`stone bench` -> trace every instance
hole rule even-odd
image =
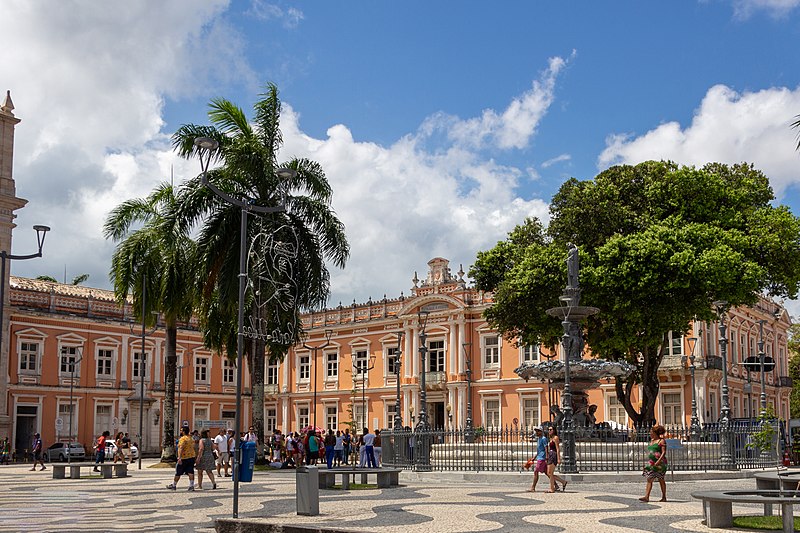
[[[367,484],[369,475],[375,475],[377,478],[377,486],[380,488],[387,488],[399,485],[399,474],[402,469],[380,468],[336,468],[332,469],[319,469],[319,488],[324,489],[332,488],[335,484],[336,476],[340,476],[342,489],[349,490],[351,475],[361,475],[361,484]]]
[[[774,490],[756,490],[752,491],[706,491],[692,493],[692,497],[701,500],[703,505],[703,515],[705,519],[706,526],[710,528],[731,528],[733,519],[732,510],[732,503],[747,504],[781,505],[782,515],[783,531],[790,533],[794,532],[793,505],[800,502],[797,497],[800,493],[796,491],[784,491],[783,494]]]
[[[80,472],[82,468],[93,468],[96,466],[100,469],[102,477],[106,479],[112,478],[112,473],[114,477],[127,477],[128,463],[102,463],[98,464],[87,462],[79,463],[57,463],[51,464],[53,475],[53,479],[66,479],[66,470],[69,469],[69,479],[80,479]]]

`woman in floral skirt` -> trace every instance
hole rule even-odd
[[[649,453],[647,465],[646,463],[642,474],[646,480],[646,492],[644,497],[639,498],[639,500],[648,503],[654,480],[658,480],[661,489],[662,497],[659,501],[667,502],[665,476],[667,468],[666,450],[667,452],[666,442],[664,437],[666,433],[664,426],[660,425],[655,425],[651,430],[651,440],[647,448]]]

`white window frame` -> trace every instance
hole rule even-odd
[[[329,351],[327,352],[323,352],[325,363],[325,377],[326,381],[335,381],[338,379],[339,369],[339,359],[338,352],[334,351]]]
[[[428,365],[427,372],[444,372],[446,368],[447,343],[445,338],[441,337],[439,338],[434,338],[428,341],[428,352],[427,361]]]
[[[192,423],[194,427],[197,427],[198,421],[203,420],[210,420],[210,404],[196,404],[192,406],[192,412],[193,416]]]
[[[365,415],[364,410],[364,404],[359,401],[352,404],[352,410],[354,426],[356,433],[360,434],[361,430],[365,427],[367,427]]]
[[[684,336],[682,332],[678,332],[679,337],[676,339],[675,336],[676,335],[673,331],[669,331],[667,335],[666,350],[666,356],[678,357],[684,355]],[[680,345],[675,344],[676,340],[679,344]],[[676,348],[678,349],[676,352]]]
[[[277,415],[278,409],[276,405],[265,406],[264,413],[264,429],[265,433],[271,433],[278,427],[277,422]]]
[[[27,374],[40,375],[42,347],[42,341],[38,340],[20,339],[18,343],[18,369],[20,373]],[[31,358],[33,361],[33,369],[30,368]],[[35,350],[30,350],[31,346],[35,346]]]
[[[222,384],[230,386],[235,384],[236,374],[236,364],[225,356],[222,356]]]
[[[521,408],[520,419],[523,427],[530,428],[541,426],[541,403],[539,395],[525,395],[520,397],[520,410]],[[535,402],[535,407],[529,407],[528,402]]]
[[[205,355],[194,355],[194,383],[199,384],[210,384],[210,357]]]
[[[335,432],[338,428],[339,423],[339,419],[338,406],[329,404],[324,406],[325,412],[325,420],[326,424],[325,429],[331,429]]]
[[[266,367],[265,379],[265,383],[271,385],[278,385],[279,379],[279,362],[274,362],[268,361]]]
[[[486,334],[481,336],[481,350],[483,366],[485,368],[500,368],[501,348],[502,342],[499,334]],[[489,340],[496,342],[496,345],[491,345]]]
[[[520,362],[538,362],[541,357],[540,345],[536,344],[532,345],[526,345],[520,347]]]
[[[59,345],[59,375],[63,377],[69,377],[73,374],[70,371],[70,358],[74,363],[74,376],[80,379],[82,362],[77,362],[78,359],[82,358],[82,346],[78,344],[67,343]]]
[[[662,417],[661,418],[663,425],[681,425],[684,423],[683,400],[681,391],[666,390],[660,393]],[[677,401],[666,401],[668,396],[673,400],[677,397]]]
[[[394,428],[394,421],[396,410],[396,405],[394,401],[387,401],[385,404],[385,414],[386,418],[384,427],[389,428]]]
[[[395,367],[398,360],[398,348],[395,344],[395,346],[385,346],[384,349],[385,367],[386,376],[396,376]]]
[[[297,376],[299,383],[310,383],[311,357],[309,352],[305,352],[298,355]]]
[[[501,427],[502,421],[502,406],[500,396],[489,396],[482,398],[482,406],[483,414],[482,418],[484,427],[488,430],[497,430]],[[496,409],[490,409],[490,404],[494,404],[496,401],[497,406]],[[494,421],[489,419],[495,419],[496,425],[490,422]]]
[[[57,409],[58,417],[62,418],[63,424],[62,430],[58,433],[62,437],[70,437],[70,419],[69,421],[70,405],[69,400],[59,399]],[[72,405],[72,433],[71,437],[76,438],[78,434],[79,425],[78,416],[78,403],[77,398],[73,398]]]
[[[95,351],[95,363],[96,377],[99,379],[113,379],[115,376],[116,349],[102,346],[98,346]],[[106,367],[107,365],[108,372],[101,373],[101,362],[108,363],[102,366]]]
[[[615,392],[611,392],[610,394],[606,394],[606,419],[614,422],[625,427],[630,427],[630,421],[627,412],[622,404],[617,397]],[[621,417],[625,417],[623,421],[621,421]]]
[[[133,350],[131,353],[131,377],[133,381],[139,381],[141,377],[138,372],[143,365],[143,370],[144,376],[143,378],[146,382],[149,378],[149,368],[151,360],[150,353],[149,351]],[[144,356],[144,362],[140,361],[142,353]]]
[[[101,434],[107,430],[111,432],[113,428],[111,427],[114,416],[114,406],[112,403],[100,402],[95,404],[94,409],[94,429],[93,434],[96,436]],[[107,425],[101,424],[101,418],[99,415],[99,411],[101,408],[108,411],[108,420]],[[68,420],[64,422],[68,425]]]
[[[298,429],[299,431],[308,427],[310,423],[310,406],[307,404],[297,405],[297,421],[299,426]]]

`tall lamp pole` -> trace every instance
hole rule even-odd
[[[472,360],[471,349],[472,343],[462,343],[462,348],[465,353],[465,370],[467,385],[466,410],[466,416],[465,423],[466,429],[470,434],[471,439],[471,431],[473,426],[472,411],[472,396],[471,392],[472,372]]]
[[[70,367],[71,378],[70,379],[70,403],[69,426],[69,437],[67,455],[68,461],[71,465],[72,444],[73,434],[73,415],[74,411],[73,396],[73,390],[75,366],[81,362],[83,357],[81,350],[77,360],[71,360]]]
[[[397,334],[397,346],[395,356],[395,363],[394,367],[396,382],[396,400],[395,405],[394,428],[396,430],[403,430],[403,422],[401,414],[401,391],[400,372],[402,361],[402,342],[404,334],[401,330]]]
[[[726,336],[727,328],[725,321],[728,307],[728,302],[723,300],[717,300],[712,303],[718,316],[720,337],[719,342],[722,361],[722,377],[720,431],[722,443],[721,450],[721,463],[723,468],[735,468],[735,460],[733,456],[732,442],[730,430],[730,413],[728,381],[727,348],[728,340]]]
[[[697,409],[695,375],[695,350],[698,339],[695,337],[691,337],[687,339],[690,349],[690,356],[682,356],[682,364],[685,365],[688,359],[691,381],[692,394],[691,399],[691,411],[690,434],[693,440],[697,440],[700,434],[701,429],[700,427]]]
[[[420,384],[420,405],[419,420],[417,427],[421,429],[428,429],[426,381],[427,368],[426,365],[428,349],[426,343],[427,336],[426,331],[426,326],[429,315],[429,311],[420,311],[418,313],[418,322],[420,326],[419,341],[420,343],[419,350],[421,361]]]
[[[376,358],[374,354],[369,356],[369,361],[357,361],[353,360],[353,365],[358,371],[361,378],[362,388],[362,414],[364,427],[368,427],[368,420],[365,395],[365,389],[367,377],[370,370],[374,369]]]
[[[43,225],[34,225],[33,228],[37,233],[38,252],[32,254],[22,255],[15,255],[5,251],[0,251],[0,356],[2,356],[2,349],[4,338],[4,320],[6,279],[7,262],[11,260],[25,260],[42,257],[42,251],[46,235],[51,228]]]
[[[211,183],[208,179],[208,168],[214,152],[219,147],[219,143],[214,139],[207,137],[197,137],[194,142],[200,156],[201,168],[201,183],[225,201],[240,208],[241,212],[238,301],[237,348],[236,408],[234,425],[235,443],[233,478],[233,518],[238,518],[239,472],[238,466],[241,462],[241,446],[238,438],[241,428],[242,377],[244,342],[244,301],[247,276],[246,267],[246,238],[248,223],[248,213],[253,212],[262,214],[284,212],[285,206],[268,207],[255,205],[254,199],[247,198],[239,199],[224,192]],[[275,173],[280,177],[291,177],[296,173],[290,169],[280,169]]]
[[[767,320],[758,320],[759,328],[759,339],[757,343],[759,354],[758,352],[760,367],[760,386],[761,390],[760,399],[760,415],[763,419],[766,413],[767,407],[767,399],[765,377],[765,366],[768,365],[765,358],[763,328]]]
[[[325,329],[325,343],[319,346],[314,347],[307,345],[305,342],[301,345],[306,349],[311,350],[313,355],[314,375],[313,398],[313,424],[316,429],[317,425],[317,419],[316,415],[317,411],[317,386],[318,372],[317,351],[330,345],[330,340],[333,333],[331,329]]]

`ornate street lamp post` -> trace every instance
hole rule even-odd
[[[727,328],[725,321],[728,307],[728,302],[723,300],[717,300],[712,303],[718,316],[720,337],[719,341],[722,364],[721,415],[719,424],[721,444],[721,463],[722,467],[731,469],[735,468],[735,460],[733,456],[732,436],[731,431],[728,380],[727,349],[728,340],[726,336]]]
[[[208,168],[213,154],[220,145],[216,140],[208,137],[197,137],[194,142],[200,156],[201,170],[201,183],[222,199],[232,205],[239,207],[241,211],[240,232],[240,243],[238,297],[236,380],[236,403],[234,427],[235,443],[233,470],[233,518],[238,518],[239,472],[239,466],[241,462],[241,447],[238,437],[241,430],[242,412],[242,371],[244,364],[244,344],[245,340],[244,321],[245,291],[247,280],[246,262],[247,258],[246,242],[248,223],[248,214],[252,212],[262,214],[277,213],[286,211],[284,206],[269,207],[256,205],[254,199],[245,197],[241,198],[236,198],[219,189],[208,180]],[[295,175],[295,171],[288,169],[277,169],[276,173],[279,177],[288,179]]]
[[[471,392],[472,374],[472,358],[471,349],[472,343],[463,343],[462,347],[465,353],[465,369],[467,385],[466,398],[466,417],[465,424],[470,440],[472,437],[473,420],[472,415],[472,396]]]
[[[402,361],[402,348],[403,332],[401,331],[397,333],[397,346],[395,354],[395,359],[394,370],[396,381],[396,396],[394,422],[394,430],[403,430],[403,422],[401,414],[401,387],[400,372]]]
[[[698,440],[701,430],[697,410],[696,392],[695,371],[695,352],[696,344],[698,339],[695,337],[691,337],[687,339],[690,349],[690,356],[682,356],[682,364],[685,365],[688,359],[691,381],[692,396],[691,397],[691,411],[690,434],[693,441]]]
[[[317,411],[317,388],[318,372],[317,351],[330,345],[330,340],[333,333],[331,329],[325,329],[325,343],[319,346],[313,347],[308,345],[304,342],[302,345],[304,348],[312,351],[312,357],[314,368],[313,404],[313,424],[316,429],[317,425],[317,419],[316,415]]]
[[[427,353],[428,349],[426,343],[427,336],[426,331],[426,326],[429,315],[429,311],[418,311],[418,322],[420,326],[419,340],[420,344],[419,348],[419,352],[421,360],[420,383],[420,405],[419,420],[417,427],[421,429],[428,429],[427,404],[426,382],[427,366]]]
[[[758,320],[759,328],[759,339],[757,343],[759,354],[758,352],[760,371],[760,386],[761,390],[760,399],[760,416],[763,418],[766,413],[767,407],[767,399],[765,377],[765,366],[770,366],[766,361],[764,346],[763,327],[767,320]]]

